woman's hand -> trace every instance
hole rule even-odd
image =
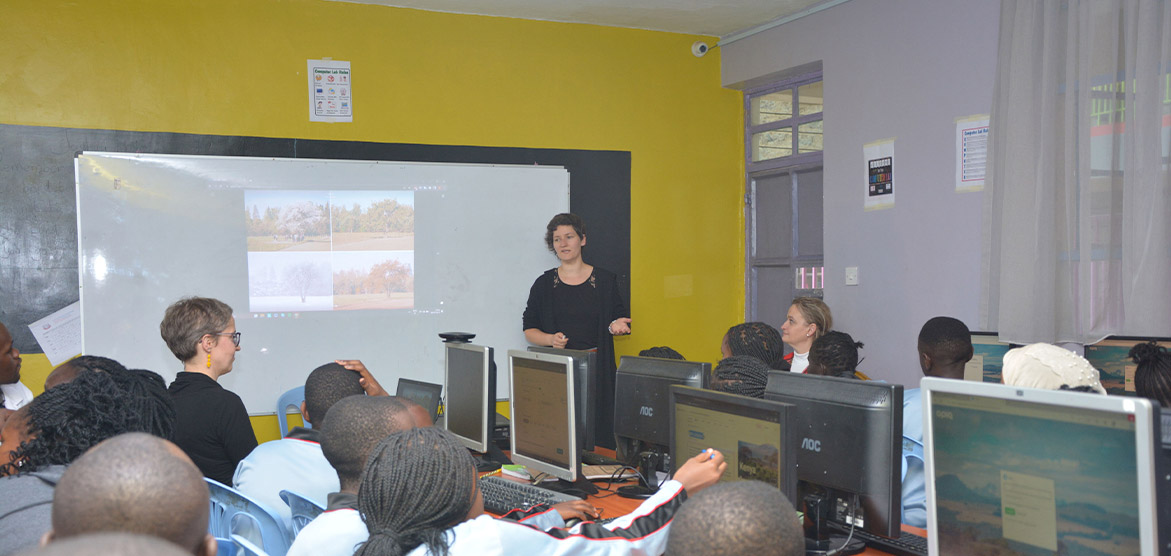
[[[609,324],[609,332],[613,335],[627,335],[631,333],[631,326],[632,319],[623,317],[616,319]]]
[[[372,374],[360,360],[335,360],[335,362],[344,368],[358,373],[360,376],[359,382],[362,387],[368,396],[389,396],[388,392],[379,384]]]

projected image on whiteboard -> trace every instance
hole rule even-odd
[[[330,209],[333,250],[338,251],[414,251],[414,191],[332,191],[330,195]]]
[[[409,309],[414,307],[414,284],[413,251],[357,251],[353,252],[334,252],[333,257],[333,308],[340,310],[382,309]]]
[[[331,247],[329,209],[329,191],[245,191],[245,205],[248,252],[299,251],[329,251]]]
[[[249,297],[249,309],[253,312],[286,311],[327,311],[333,309],[333,289],[331,252],[249,252],[248,257]]]

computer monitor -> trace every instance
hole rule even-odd
[[[511,455],[514,462],[525,466],[531,474],[543,473],[571,482],[577,481],[580,462],[577,443],[573,359],[565,356],[515,350],[510,350],[508,354],[510,383],[511,443]]]
[[[795,504],[806,504],[806,514],[826,519],[842,529],[854,526],[871,533],[893,538],[899,536],[901,524],[901,481],[903,386],[881,382],[808,375],[783,371],[770,371],[764,398],[793,405],[790,415],[791,429],[798,442],[796,458],[797,465],[798,493]],[[818,542],[828,542],[823,528],[816,532]],[[822,512],[817,515],[811,507],[815,501]]]
[[[408,399],[417,403],[425,409],[431,417],[432,425],[437,421],[442,392],[442,385],[413,380],[404,378],[400,378],[397,385],[396,396]]]
[[[758,480],[775,486],[792,501],[796,495],[796,444],[790,428],[790,405],[779,402],[753,398],[740,395],[675,385],[670,388],[670,417],[672,433],[670,448],[674,471],[691,458],[709,448],[714,448],[725,456],[728,467],[719,482],[731,482],[745,480]]]
[[[444,426],[458,438],[462,444],[471,450],[486,454],[498,464],[509,462],[492,440],[492,432],[495,426],[496,368],[493,358],[493,348],[467,343],[445,342],[445,388],[447,395],[444,417]],[[477,461],[477,467],[482,470],[492,467],[487,461]]]
[[[1002,383],[1002,376],[1003,356],[1016,345],[1000,341],[998,333],[994,332],[977,332],[971,332],[971,340],[973,347],[973,357],[965,367],[964,379],[969,381],[998,383]]]
[[[547,347],[529,346],[528,350],[532,352],[545,353],[570,357],[573,361],[573,371],[575,386],[575,405],[577,413],[577,425],[578,441],[580,449],[591,452],[595,447],[596,413],[596,366],[597,354],[596,350],[575,350]]]
[[[1111,336],[1095,344],[1085,345],[1084,357],[1099,371],[1100,382],[1110,395],[1135,395],[1134,375],[1137,366],[1127,354],[1134,345],[1154,341],[1171,350],[1171,338],[1159,337]]]
[[[671,385],[683,385],[707,389],[710,378],[711,363],[648,357],[621,356],[615,379],[615,402],[614,431],[618,439],[618,459],[633,464],[643,449],[668,455],[672,434],[669,415],[669,393]]]
[[[928,526],[931,553],[982,554],[1158,554],[1156,527],[1156,456],[1158,417],[1148,400],[927,378],[922,381]]]

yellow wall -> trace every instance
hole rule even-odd
[[[720,87],[719,48],[698,59],[689,52],[697,36],[595,26],[458,15],[316,0],[211,0],[192,2],[145,0],[6,0],[0,7],[0,48],[6,59],[0,78],[0,122],[14,124],[254,136],[487,146],[620,150],[632,152],[631,231],[634,335],[617,341],[618,354],[630,354],[653,345],[671,345],[689,358],[716,361],[721,332],[742,319],[744,302],[742,94]],[[351,124],[308,123],[306,60],[327,57],[353,63],[355,121]],[[258,437],[275,438],[275,418],[257,418]]]

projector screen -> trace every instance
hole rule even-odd
[[[273,413],[279,394],[301,384],[312,369],[335,359],[362,359],[388,391],[400,377],[443,383],[443,351],[438,332],[463,331],[477,334],[475,342],[502,353],[525,346],[520,319],[533,279],[558,262],[543,244],[544,227],[553,214],[569,210],[569,175],[561,167],[410,163],[85,152],[76,158],[83,353],[111,357],[130,367],[154,370],[170,381],[183,366],[166,347],[158,332],[165,307],[185,296],[215,297],[231,305],[243,340],[232,371],[219,382],[242,397],[251,414]],[[498,397],[508,393],[507,373],[500,373]]]

